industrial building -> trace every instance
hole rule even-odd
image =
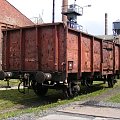
[[[109,35],[108,32],[108,16],[106,12],[105,15],[105,34],[103,35],[98,35],[96,36],[104,40],[108,40],[113,41],[118,44],[120,44],[120,20],[117,20],[113,22],[113,27],[112,31],[113,29],[113,34]]]
[[[1,30],[7,28],[12,28],[26,26],[30,25],[34,25],[34,23],[24,15],[12,5],[6,0],[0,0],[0,60],[1,62],[2,47],[2,34]],[[0,68],[1,70],[1,66],[0,64]]]

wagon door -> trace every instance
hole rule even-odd
[[[21,66],[20,63],[21,63],[20,59],[21,61],[20,52],[21,54],[20,49],[20,34],[19,30],[15,30],[17,31],[4,31],[3,34],[3,39],[4,37],[3,42],[3,56],[2,60],[3,58],[3,64],[2,62],[3,66],[3,70],[20,70]]]
[[[119,57],[120,57],[119,54],[119,45],[116,44],[115,47],[115,56],[114,54],[115,58],[115,70],[118,71],[119,69],[120,64]]]
[[[39,70],[46,72],[50,72],[55,71],[55,66],[57,70],[58,64],[58,42],[57,31],[55,26],[48,26],[44,27],[46,26],[42,27],[42,26],[38,28],[38,49],[39,53],[38,51]]]
[[[113,54],[113,43],[109,41],[104,41],[103,44],[103,74],[112,74],[113,72],[114,62],[113,64],[114,59]]]

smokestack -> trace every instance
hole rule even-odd
[[[63,10],[62,8],[63,11],[67,11],[68,4],[68,0],[63,0],[62,3],[62,4]],[[65,23],[67,23],[67,16],[62,14],[62,21]]]
[[[105,15],[105,35],[108,35],[108,16],[106,12]]]

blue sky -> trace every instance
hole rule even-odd
[[[82,25],[84,31],[90,34],[96,35],[100,35],[104,34],[104,18],[106,12],[108,15],[108,34],[112,34],[112,22],[116,21],[116,20],[120,19],[120,15],[119,13],[120,9],[119,4],[120,6],[120,0],[76,0],[76,2],[79,6],[83,6],[82,7],[87,5],[89,4],[93,5],[89,8],[86,7],[82,10],[84,10],[83,16],[78,17],[78,24]],[[29,18],[38,17],[40,13],[45,23],[46,22],[47,23],[52,21],[52,1],[54,0],[8,0],[8,1],[24,14]],[[56,22],[60,22],[61,20],[61,12],[62,0],[55,0],[55,20]],[[74,0],[69,0],[69,4],[74,3]]]

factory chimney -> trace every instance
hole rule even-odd
[[[105,35],[109,34],[108,33],[108,16],[106,12],[105,14]]]
[[[62,11],[67,11],[68,4],[68,0],[63,0],[62,3]],[[62,14],[62,21],[65,23],[67,23],[67,16]]]

